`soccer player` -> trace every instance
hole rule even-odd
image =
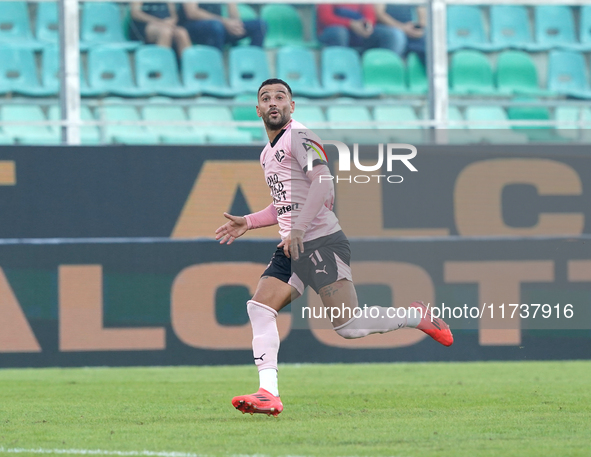
[[[262,413],[276,416],[284,409],[278,392],[277,359],[280,342],[276,321],[278,311],[302,294],[309,284],[320,297],[326,308],[339,308],[341,317],[333,320],[334,330],[343,338],[360,338],[373,333],[384,333],[404,327],[418,328],[446,347],[454,342],[449,326],[440,319],[432,318],[429,309],[421,302],[415,302],[408,307],[415,312],[389,313],[386,307],[372,307],[359,317],[351,317],[358,304],[350,267],[350,246],[332,209],[334,191],[332,180],[318,178],[330,174],[320,140],[302,124],[291,118],[295,105],[289,85],[280,79],[269,79],[262,83],[258,92],[257,114],[263,120],[269,140],[261,154],[260,161],[273,201],[269,206],[258,212],[241,217],[223,213],[230,220],[216,230],[216,239],[229,245],[248,230],[279,224],[280,242],[267,268],[262,275],[254,295],[246,304],[253,331],[253,349],[254,359],[259,371],[260,388],[255,394],[233,397],[232,405],[244,413]],[[321,152],[308,170],[308,151],[311,147]]]

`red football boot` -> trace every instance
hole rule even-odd
[[[416,308],[422,317],[420,322],[417,328],[424,332],[438,342],[445,346],[451,346],[453,343],[453,336],[449,327],[443,320],[432,316],[431,311],[422,301],[411,303],[410,308]]]
[[[251,414],[258,413],[277,416],[282,412],[283,408],[282,402],[281,402],[279,397],[276,397],[263,388],[260,388],[257,393],[234,397],[232,400],[232,404],[235,408],[244,413],[249,413]]]

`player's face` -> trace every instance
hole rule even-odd
[[[291,113],[293,113],[295,104],[291,99],[287,88],[281,84],[274,84],[272,85],[264,86],[260,91],[258,98],[257,115],[261,117],[266,126],[272,130],[278,130],[289,122],[291,118]]]

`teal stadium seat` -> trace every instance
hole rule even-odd
[[[591,98],[591,91],[589,85],[586,62],[583,54],[578,52],[563,50],[556,50],[549,53],[548,76],[548,89],[557,93],[574,97],[587,99]]]
[[[42,65],[41,69],[42,75],[43,87],[56,93],[59,91],[60,83],[60,69],[59,50],[57,45],[48,44],[43,50]],[[87,97],[94,97],[99,96],[102,92],[90,89],[86,80],[84,68],[81,61],[80,64],[80,87],[81,95]]]
[[[386,129],[389,131],[395,130],[390,134],[390,140],[397,142],[414,144],[423,142],[423,136],[422,127],[417,124],[411,124],[420,121],[413,107],[401,105],[379,105],[374,108],[374,117],[375,121],[388,124],[378,125],[377,129]],[[404,125],[403,122],[411,122],[410,125]]]
[[[335,46],[327,47],[322,50],[322,81],[325,88],[331,91],[345,96],[361,98],[366,97],[375,97],[380,95],[380,90],[373,88],[364,88],[362,81],[362,69],[358,52],[351,48]]]
[[[260,83],[265,80],[270,78],[271,75],[265,51],[259,47],[251,46],[240,46],[229,49],[229,64],[230,86],[238,93],[257,93]]]
[[[490,9],[490,18],[491,40],[493,44],[499,47],[520,49],[531,52],[540,51],[544,51],[550,49],[550,45],[544,45],[534,42],[528,12],[525,6],[519,5],[492,5]]]
[[[117,121],[129,122],[132,121],[140,121],[141,119],[135,106],[125,105],[123,99],[111,98],[103,99],[107,104],[98,107],[97,112],[97,118],[103,120],[113,122],[104,126],[105,136],[109,142],[121,144],[138,144],[147,145],[159,143],[158,135],[151,133],[143,126],[131,124],[116,124]]]
[[[328,122],[335,125],[331,125],[331,134],[334,140],[344,141],[346,143],[356,143],[361,144],[373,142],[378,138],[377,132],[375,128],[368,123],[373,120],[367,107],[355,105],[354,103],[344,104],[339,103],[329,106],[326,113]]]
[[[10,145],[14,144],[14,140],[0,129],[0,145]]]
[[[157,97],[156,100],[143,107],[143,117],[145,121],[152,121],[158,123],[145,126],[150,132],[159,136],[162,143],[167,144],[177,144],[181,145],[202,144],[206,142],[206,134],[194,131],[189,125],[167,125],[163,122],[170,121],[189,121],[182,106],[171,104],[169,99],[167,104],[161,97]]]
[[[127,51],[121,48],[113,47],[93,47],[88,51],[87,63],[89,83],[90,88],[101,95],[115,95],[129,97],[144,97],[150,95],[151,90],[142,90],[134,85],[131,67]]]
[[[467,121],[477,122],[469,127],[471,135],[474,141],[479,142],[494,143],[517,144],[523,144],[528,142],[528,136],[512,131],[508,125],[504,124],[509,119],[505,110],[500,106],[479,106],[471,105],[466,108],[465,116]]]
[[[408,93],[408,89],[406,83],[406,70],[403,61],[397,54],[390,50],[386,49],[369,49],[363,53],[362,60],[364,87],[376,89],[387,95]]]
[[[44,44],[33,37],[30,25],[27,3],[18,1],[2,1],[0,4],[0,43],[6,43],[13,47],[17,47],[35,50],[41,50]]]
[[[465,50],[454,53],[451,62],[451,67],[449,75],[452,94],[465,95],[471,94],[486,95],[492,95],[496,94],[494,84],[492,67],[487,57],[482,52],[471,50]]]
[[[293,113],[294,118],[309,128],[319,128],[321,129],[326,128],[326,125],[318,125],[318,123],[327,123],[326,117],[321,107],[316,105],[301,105],[296,100],[296,106],[294,114]]]
[[[591,140],[591,108],[564,106],[558,106],[555,111],[554,119],[560,123],[557,127],[557,131],[562,137],[566,137],[572,139],[581,139],[587,141]],[[587,124],[582,129],[578,123],[582,121]]]
[[[248,104],[243,106],[235,105],[232,109],[233,120],[238,121],[248,121],[255,122],[257,125],[253,127],[239,127],[238,130],[242,131],[249,132],[254,140],[262,140],[267,138],[261,120],[257,115],[255,106],[258,104],[257,96],[253,94],[244,94],[236,97],[235,102],[242,102]]]
[[[297,47],[287,46],[278,50],[276,64],[277,74],[278,78],[285,80],[290,86],[295,95],[317,98],[330,97],[336,92],[327,90],[321,86],[318,77],[316,62],[313,52],[309,49],[299,46]]]
[[[538,80],[537,68],[529,54],[522,51],[506,51],[498,55],[497,62],[497,85],[499,92],[504,94],[519,95],[547,96],[552,93],[540,88]]]
[[[80,127],[80,132],[81,144],[88,145],[97,145],[101,143],[100,132],[98,126],[85,125]],[[92,121],[96,120],[93,115],[89,107],[85,105],[81,105],[80,117],[82,121]],[[57,105],[52,105],[49,109],[48,116],[50,120],[61,120],[61,108]],[[58,126],[54,126],[50,128],[57,136],[61,135],[61,128]]]
[[[57,2],[41,2],[37,3],[36,34],[37,39],[43,42],[53,43],[57,44],[59,41],[59,32],[58,13]]]
[[[501,49],[503,46],[491,43],[488,38],[485,31],[483,15],[481,8],[477,6],[451,5],[447,7],[447,26],[448,50],[451,51],[468,48],[483,51],[493,51]]]
[[[573,12],[569,6],[559,5],[543,5],[536,7],[535,16],[536,37],[538,43],[554,47],[558,47],[573,50],[590,50],[589,45],[578,43],[575,36],[575,26]]]
[[[10,92],[27,96],[42,97],[54,95],[58,92],[55,87],[43,87],[40,83],[37,74],[37,69],[34,54],[31,49],[23,48],[14,48],[4,45],[0,45],[0,91],[5,93]]]
[[[580,14],[579,30],[580,42],[585,49],[589,49],[591,46],[591,5],[585,5],[581,7]]]
[[[219,49],[209,46],[196,45],[184,50],[182,57],[182,78],[185,87],[203,94],[218,97],[232,97],[236,95],[236,91],[228,87],[222,53]]]
[[[189,108],[189,119],[197,123],[212,122],[218,122],[223,125],[218,126],[195,126],[194,131],[205,133],[208,143],[215,144],[247,144],[252,142],[252,136],[249,132],[237,130],[235,127],[231,127],[224,125],[233,121],[232,114],[228,106],[207,106],[198,104]],[[212,102],[218,102],[213,98]]]
[[[297,10],[293,6],[285,4],[265,4],[261,10],[261,18],[267,23],[267,28],[264,45],[267,48],[276,48],[284,46],[300,46],[305,45],[302,21]]]
[[[56,131],[47,126],[37,125],[14,124],[12,125],[4,125],[3,129],[6,135],[14,139],[19,144],[42,145],[56,145],[61,143],[60,137]],[[36,121],[46,121],[48,120],[40,106],[34,105],[29,105],[9,104],[0,106],[0,118],[4,121],[25,121],[29,122]]]
[[[119,7],[115,4],[106,2],[85,2],[82,8],[81,41],[80,45],[82,49],[88,48],[97,45],[106,45],[119,47],[128,50],[134,50],[143,43],[136,41],[129,41],[124,37],[123,29]]]
[[[154,45],[145,45],[138,48],[135,54],[136,82],[139,89],[156,94],[172,97],[190,97],[199,94],[199,91],[193,88],[187,88],[181,85],[179,78],[177,62],[174,52],[171,48],[167,48]]]
[[[512,106],[507,109],[509,119],[514,120],[547,121],[551,119],[548,108],[541,106]],[[562,142],[566,140],[558,134],[554,129],[549,126],[513,126],[513,130],[519,130],[528,136],[531,142]]]
[[[409,90],[411,94],[424,94],[428,92],[428,83],[425,66],[419,57],[416,53],[410,53],[407,57],[407,70]]]

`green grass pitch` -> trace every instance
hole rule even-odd
[[[115,368],[0,370],[0,455],[157,455],[170,457],[247,455],[270,456],[470,456],[591,456],[591,361],[567,362],[410,363],[388,364],[280,365],[280,384],[284,411],[278,418],[238,413],[229,402],[234,395],[254,392],[259,386],[254,366],[220,367]]]

